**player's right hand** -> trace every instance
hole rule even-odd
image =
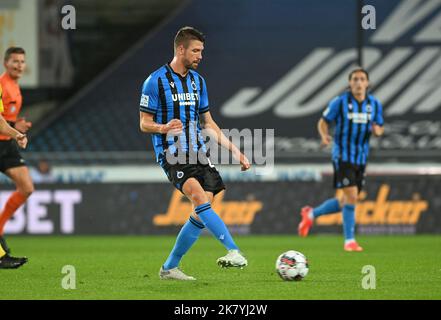
[[[321,138],[321,145],[325,147],[330,145],[332,142],[332,137],[329,135],[323,135]]]
[[[245,155],[241,154],[240,159],[241,167],[241,171],[245,171],[249,169],[250,169],[251,165],[250,161],[248,159]]]
[[[18,134],[15,138],[16,141],[20,148],[25,149],[27,145],[28,141],[26,135],[19,133],[21,134]]]
[[[183,128],[183,124],[182,124],[181,120],[177,119],[173,119],[167,123],[163,128],[163,134],[169,134],[178,135],[182,132]]]

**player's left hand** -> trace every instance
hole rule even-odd
[[[32,123],[25,120],[25,118],[19,118],[16,122],[14,126],[17,130],[23,133],[25,133],[32,127]]]
[[[373,123],[372,129],[375,136],[378,136],[376,137],[383,135],[384,131],[384,127],[377,125],[379,124]]]

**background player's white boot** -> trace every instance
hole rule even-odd
[[[246,259],[238,250],[233,249],[228,251],[227,255],[221,257],[217,260],[217,264],[222,267],[224,268],[231,267],[240,267],[242,268],[248,265],[248,263]]]
[[[167,270],[163,270],[163,267],[161,267],[159,274],[160,279],[165,280],[172,280],[170,279],[179,280],[196,280],[194,277],[186,275],[186,274],[181,271],[178,267],[171,269]]]

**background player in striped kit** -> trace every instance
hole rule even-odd
[[[210,206],[214,196],[226,188],[216,168],[210,163],[205,143],[201,133],[202,128],[213,131],[216,142],[231,151],[234,157],[240,161],[243,170],[250,169],[250,162],[225,136],[210,115],[206,82],[195,70],[201,62],[205,39],[199,31],[191,27],[184,27],[177,32],[174,42],[174,57],[171,63],[164,65],[150,75],[144,83],[140,103],[140,131],[151,133],[157,161],[161,166],[174,186],[187,196],[194,206],[194,211],[179,233],[174,247],[160,270],[160,279],[195,280],[195,278],[184,274],[178,267],[183,256],[191,247],[205,227],[228,249],[228,254],[218,259],[217,263],[223,267],[243,267],[247,265],[247,261],[238,248],[224,223]],[[177,163],[172,163],[174,155],[184,155],[184,158],[179,158]]]
[[[302,218],[298,228],[299,235],[304,237],[308,235],[314,219],[322,215],[335,213],[341,211],[343,215],[343,226],[345,239],[344,250],[349,251],[363,251],[362,247],[355,241],[355,208],[358,196],[365,183],[365,172],[369,151],[369,140],[372,133],[380,137],[384,132],[383,124],[382,105],[375,97],[367,92],[369,84],[369,76],[367,71],[358,67],[349,74],[349,84],[350,90],[332,100],[329,104],[318,124],[318,130],[321,137],[322,144],[326,146],[332,143],[332,138],[329,134],[329,124],[336,123],[332,156],[334,171],[334,187],[343,191],[343,195],[341,199],[333,198],[327,200],[319,206],[314,208],[307,206],[302,208],[301,214]]]

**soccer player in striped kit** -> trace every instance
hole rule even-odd
[[[234,157],[240,161],[242,170],[249,170],[251,163],[222,132],[211,116],[208,100],[207,87],[204,79],[195,70],[201,62],[205,39],[199,31],[191,27],[184,27],[177,32],[174,42],[174,59],[169,63],[164,65],[151,74],[144,82],[140,104],[140,127],[142,132],[151,133],[157,161],[161,166],[172,184],[192,202],[194,210],[178,235],[175,245],[167,259],[160,269],[159,275],[161,279],[194,280],[196,279],[185,274],[178,267],[182,258],[199,237],[202,229],[207,228],[221,243],[228,251],[226,255],[218,259],[217,263],[223,267],[243,267],[247,265],[247,261],[240,251],[222,220],[211,207],[211,203],[216,195],[226,189],[221,177],[208,158],[207,148],[201,133],[202,128],[212,130],[216,142],[231,151]],[[171,161],[176,153],[184,156],[184,163]]]
[[[342,211],[343,217],[343,228],[345,240],[344,251],[364,251],[355,239],[355,208],[358,196],[365,183],[365,172],[369,151],[369,142],[371,134],[381,136],[384,132],[383,124],[382,105],[375,97],[367,92],[369,84],[369,76],[367,71],[358,67],[349,74],[349,90],[332,100],[324,112],[318,124],[318,129],[323,145],[328,146],[333,142],[332,159],[334,170],[334,187],[343,191],[342,199],[332,198],[327,200],[320,205],[314,208],[306,206],[301,209],[301,221],[298,227],[299,236],[306,237],[313,224],[314,219],[322,215],[330,214]],[[335,123],[334,139],[329,134],[329,125]]]

